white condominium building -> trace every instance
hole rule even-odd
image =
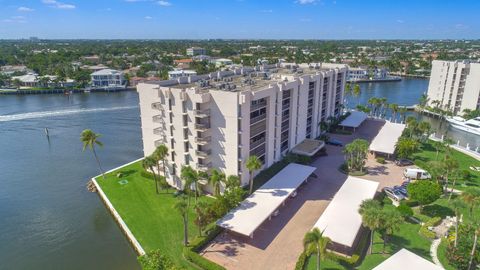
[[[192,48],[187,48],[186,51],[187,56],[206,55],[206,50],[204,48],[196,47],[190,47]]]
[[[466,61],[440,61],[436,60],[432,62],[432,68],[427,95],[429,100],[428,105],[433,107],[438,106],[442,109],[451,111],[455,114],[461,114],[466,109],[476,110],[480,108],[480,63],[473,63]]]
[[[125,80],[123,72],[111,69],[102,69],[91,74],[91,83],[92,87],[99,88],[122,88],[126,87],[126,80]]]
[[[165,144],[170,150],[166,171],[168,183],[181,188],[180,170],[183,165],[189,165],[201,171],[217,168],[227,175],[239,175],[243,185],[248,184],[249,173],[244,164],[249,156],[255,155],[261,159],[265,168],[281,160],[287,152],[307,138],[317,138],[321,133],[319,123],[329,117],[341,115],[347,69],[346,65],[324,64],[285,64],[265,66],[255,68],[245,67],[230,71],[220,71],[205,75],[182,77],[175,80],[142,83],[136,88],[139,93],[144,153],[149,156],[159,144]]]

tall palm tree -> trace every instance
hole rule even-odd
[[[142,162],[142,165],[145,170],[150,170],[152,173],[154,178],[156,194],[159,194],[158,188],[158,184],[156,174],[154,170],[154,167],[157,163],[154,157],[150,156],[148,156],[144,158]]]
[[[184,233],[184,246],[187,246],[188,244],[188,206],[186,202],[185,204],[185,200],[180,200],[182,201],[178,201],[174,206],[174,210],[175,209],[179,212],[181,216],[183,221]]]
[[[468,206],[470,215],[472,216],[473,212],[474,209],[479,205],[480,201],[480,188],[470,187],[462,192],[461,197],[464,202]]]
[[[304,248],[304,250],[310,253],[316,252],[316,258],[317,256],[316,265],[316,269],[319,270],[320,268],[320,260],[326,259],[325,258],[327,253],[326,250],[328,244],[329,244],[330,240],[328,237],[324,237],[323,234],[323,230],[322,232],[317,228],[316,227],[311,231],[306,233],[303,240]]]
[[[225,174],[224,174],[216,169],[212,169],[211,172],[210,179],[209,177],[209,182],[212,186],[214,189],[214,194],[215,196],[219,196],[220,194],[220,187],[223,182],[225,182]]]
[[[361,104],[360,103],[360,99],[361,89],[358,83],[356,83],[353,88],[353,94],[357,100],[357,105]]]
[[[381,215],[382,217],[382,211],[380,203],[378,201],[371,199],[367,200],[364,200],[360,206],[359,211],[362,217],[362,222],[364,226],[370,229],[371,233],[370,240],[370,244],[368,252],[370,255],[372,252],[372,250],[375,230],[380,229],[382,224]]]
[[[162,163],[163,175],[166,182],[166,159],[169,150],[168,147],[162,144],[163,145],[159,145],[155,150],[153,154],[154,159],[155,157],[158,172],[160,175],[160,169],[159,165],[160,161]]]
[[[103,146],[103,143],[98,140],[98,138],[102,136],[101,135],[96,133],[89,129],[84,129],[81,134],[80,139],[83,144],[83,150],[81,151],[85,151],[87,147],[91,150],[94,155],[96,161],[98,165],[100,171],[103,177],[105,180],[105,176],[101,165],[99,159],[97,155],[95,146],[97,145],[101,147]]]
[[[401,117],[401,122],[403,122],[404,123],[406,119],[407,108],[406,106],[402,106],[401,108],[400,106],[398,111]]]
[[[449,157],[444,160],[443,164],[445,171],[445,184],[444,191],[445,195],[446,195],[448,191],[449,177],[452,173],[454,170],[458,169],[459,165],[458,161],[455,159]],[[452,185],[452,189],[453,191],[453,187]]]
[[[389,107],[392,112],[392,116],[393,122],[396,122],[396,119],[397,113],[399,109],[399,108],[398,104],[392,103],[389,106]]]
[[[192,191],[192,185],[196,186],[195,187],[194,196],[195,194],[195,203],[197,202],[198,182],[198,174],[192,167],[188,166],[183,166],[181,170],[181,177],[184,182],[184,189],[188,195],[188,206],[190,206],[190,195]]]
[[[384,242],[383,246],[382,253],[385,253],[385,249],[389,236],[391,236],[394,232],[399,230],[400,225],[404,222],[404,219],[399,211],[393,210],[384,210],[382,216],[382,228],[384,231]]]
[[[262,164],[262,163],[258,157],[254,155],[249,157],[246,163],[246,166],[249,171],[249,193],[252,194],[253,190],[253,173],[261,168]]]
[[[457,199],[454,200],[450,202],[451,206],[453,209],[455,213],[455,220],[456,218],[455,227],[455,236],[454,245],[455,249],[457,247],[458,239],[458,232],[459,222],[460,210],[466,207],[465,203],[461,200],[457,198]]]

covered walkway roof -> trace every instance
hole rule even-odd
[[[379,183],[372,181],[350,176],[349,176],[318,220],[314,226],[324,233],[323,235],[330,238],[332,242],[340,244],[344,246],[351,247],[353,246],[362,225],[362,220],[361,216],[358,212],[359,207],[362,202],[367,199],[371,199],[375,196]]]
[[[265,220],[269,218],[272,214],[317,168],[314,167],[291,163],[274,176],[266,183],[247,198],[236,208],[232,210],[221,219],[217,221],[217,225],[229,230],[243,235],[252,237],[254,232]]]
[[[372,270],[402,270],[406,269],[437,270],[443,270],[443,268],[405,249],[402,249],[396,253],[383,262]]]
[[[398,140],[402,134],[405,128],[405,124],[395,123],[390,122],[386,121],[385,125],[381,129],[377,135],[372,141],[370,145],[369,150],[371,151],[388,154],[393,154],[395,150],[395,146]]]
[[[357,128],[358,127],[367,119],[367,114],[363,112],[357,111],[351,111],[349,116],[340,123],[339,125],[345,127]]]

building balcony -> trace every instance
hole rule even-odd
[[[195,142],[200,145],[205,145],[209,143],[210,143],[211,139],[211,137],[209,136],[207,137],[197,137],[195,138]]]
[[[197,170],[204,172],[206,172],[210,170],[212,166],[212,165],[210,162],[206,164],[197,164]]]
[[[252,105],[251,104],[250,111],[254,111],[259,109],[262,108],[266,107],[266,103],[267,105],[266,101],[262,101],[264,102],[260,102],[254,105]]]
[[[263,115],[260,115],[256,117],[251,118],[250,121],[250,125],[252,125],[261,121],[265,120],[266,118],[266,114],[261,114]]]
[[[199,110],[195,109],[194,111],[194,115],[197,117],[202,118],[209,117],[210,115],[210,109]]]
[[[164,123],[164,119],[163,115],[156,115],[152,117],[152,121],[156,123]]]
[[[156,140],[154,143],[155,147],[157,147],[161,145],[165,144],[165,143],[164,139],[158,139],[160,140]]]
[[[163,108],[160,102],[156,102],[151,104],[151,108],[157,110],[162,110],[163,112]]]
[[[155,128],[153,131],[154,134],[159,135],[165,135],[165,131],[163,127],[158,127],[160,128]]]
[[[206,158],[211,154],[211,150],[210,149],[208,150],[196,150],[196,155],[200,158]]]
[[[195,124],[195,129],[199,131],[208,131],[206,130],[210,129],[210,125],[208,124]]]

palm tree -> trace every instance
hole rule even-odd
[[[364,200],[360,206],[359,212],[362,216],[362,221],[363,225],[371,230],[370,243],[368,253],[371,254],[373,245],[374,235],[375,230],[380,229],[382,224],[382,220],[381,217],[382,211],[380,203],[378,201],[371,199],[367,200]]]
[[[226,180],[225,185],[226,189],[230,189],[232,188],[239,187],[240,185],[240,178],[238,176],[234,175],[229,175]]]
[[[357,105],[361,104],[360,103],[360,98],[359,98],[361,93],[361,89],[358,83],[354,85],[353,90],[353,95],[356,97],[357,101]]]
[[[379,117],[382,118],[382,113],[385,118],[386,111],[388,108],[388,103],[386,98],[381,98],[379,99],[380,107],[380,113]]]
[[[473,265],[473,260],[475,256],[476,250],[477,248],[478,236],[480,233],[480,228],[477,222],[475,220],[472,225],[474,228],[474,240],[471,252],[470,251],[470,256],[468,270],[471,270]]]
[[[471,217],[473,213],[473,209],[477,207],[480,202],[480,189],[472,187],[467,189],[462,192],[461,197],[462,199],[469,208],[469,211]]]
[[[208,205],[207,203],[203,201],[199,201],[194,207],[194,208],[196,215],[194,222],[197,226],[199,231],[199,236],[202,236],[202,232],[203,228],[207,225],[207,213]]]
[[[216,169],[212,169],[211,172],[210,179],[209,177],[209,182],[212,186],[214,189],[214,194],[215,196],[219,196],[220,194],[220,188],[221,184],[225,181],[225,174],[224,174],[220,172]]]
[[[322,232],[316,227],[311,231],[306,233],[303,240],[304,248],[305,251],[311,253],[315,252],[317,257],[316,264],[316,269],[319,270],[320,268],[320,260],[324,259],[325,258],[327,254],[326,250],[328,243],[329,245],[330,240],[328,237],[324,237],[323,234],[323,230]]]
[[[459,199],[456,199],[450,202],[450,203],[455,213],[455,220],[456,218],[455,227],[455,236],[454,245],[455,249],[457,247],[458,239],[458,232],[459,222],[460,210],[464,208],[466,206],[464,202],[463,201]]]
[[[154,179],[155,184],[156,194],[159,194],[158,188],[158,184],[156,174],[154,170],[154,167],[157,163],[154,157],[150,156],[148,156],[144,158],[142,162],[142,165],[145,170],[149,170],[152,172]]]
[[[387,241],[390,235],[391,235],[396,231],[398,231],[400,226],[404,221],[404,219],[399,211],[393,210],[389,210],[385,211],[384,209],[382,216],[382,228],[384,231],[384,242],[383,246],[382,253],[385,253],[385,249]]]
[[[97,155],[95,146],[97,145],[101,147],[103,146],[103,143],[98,140],[98,138],[102,136],[101,135],[96,133],[89,129],[84,129],[81,134],[80,139],[83,144],[83,150],[84,152],[87,147],[90,148],[94,155],[96,161],[98,165],[100,171],[103,177],[105,180],[105,176],[98,157]]]
[[[443,164],[445,171],[445,185],[444,189],[445,195],[447,194],[448,190],[449,177],[455,169],[456,170],[459,166],[459,164],[457,160],[449,157],[444,160]]]
[[[195,185],[195,193],[194,191],[195,199],[195,204],[197,201],[198,181],[198,174],[192,167],[188,166],[182,166],[181,173],[181,177],[184,182],[184,189],[188,195],[188,206],[190,206],[190,194],[192,191],[192,185]]]
[[[175,209],[179,212],[181,216],[183,221],[184,231],[184,246],[187,246],[188,244],[188,206],[186,202],[185,204],[185,200],[180,200],[182,201],[178,201],[174,206],[174,210]]]
[[[443,148],[443,143],[440,141],[433,141],[432,144],[436,151],[436,155],[435,160],[438,160],[439,151]]]
[[[392,116],[393,122],[396,122],[396,119],[397,113],[399,109],[399,108],[398,104],[392,103],[389,106],[389,107],[392,112]]]
[[[262,163],[258,157],[254,155],[249,157],[246,163],[246,166],[249,171],[249,193],[252,194],[253,190],[253,173],[261,168],[262,164]]]
[[[400,107],[398,111],[401,117],[401,122],[403,122],[404,123],[406,119],[407,107],[405,106],[401,106],[403,107]]]
[[[168,147],[162,144],[163,145],[159,145],[155,150],[153,154],[154,159],[155,157],[158,172],[160,175],[160,169],[159,164],[160,160],[162,162],[163,174],[165,181],[166,179],[166,159],[169,150]]]

